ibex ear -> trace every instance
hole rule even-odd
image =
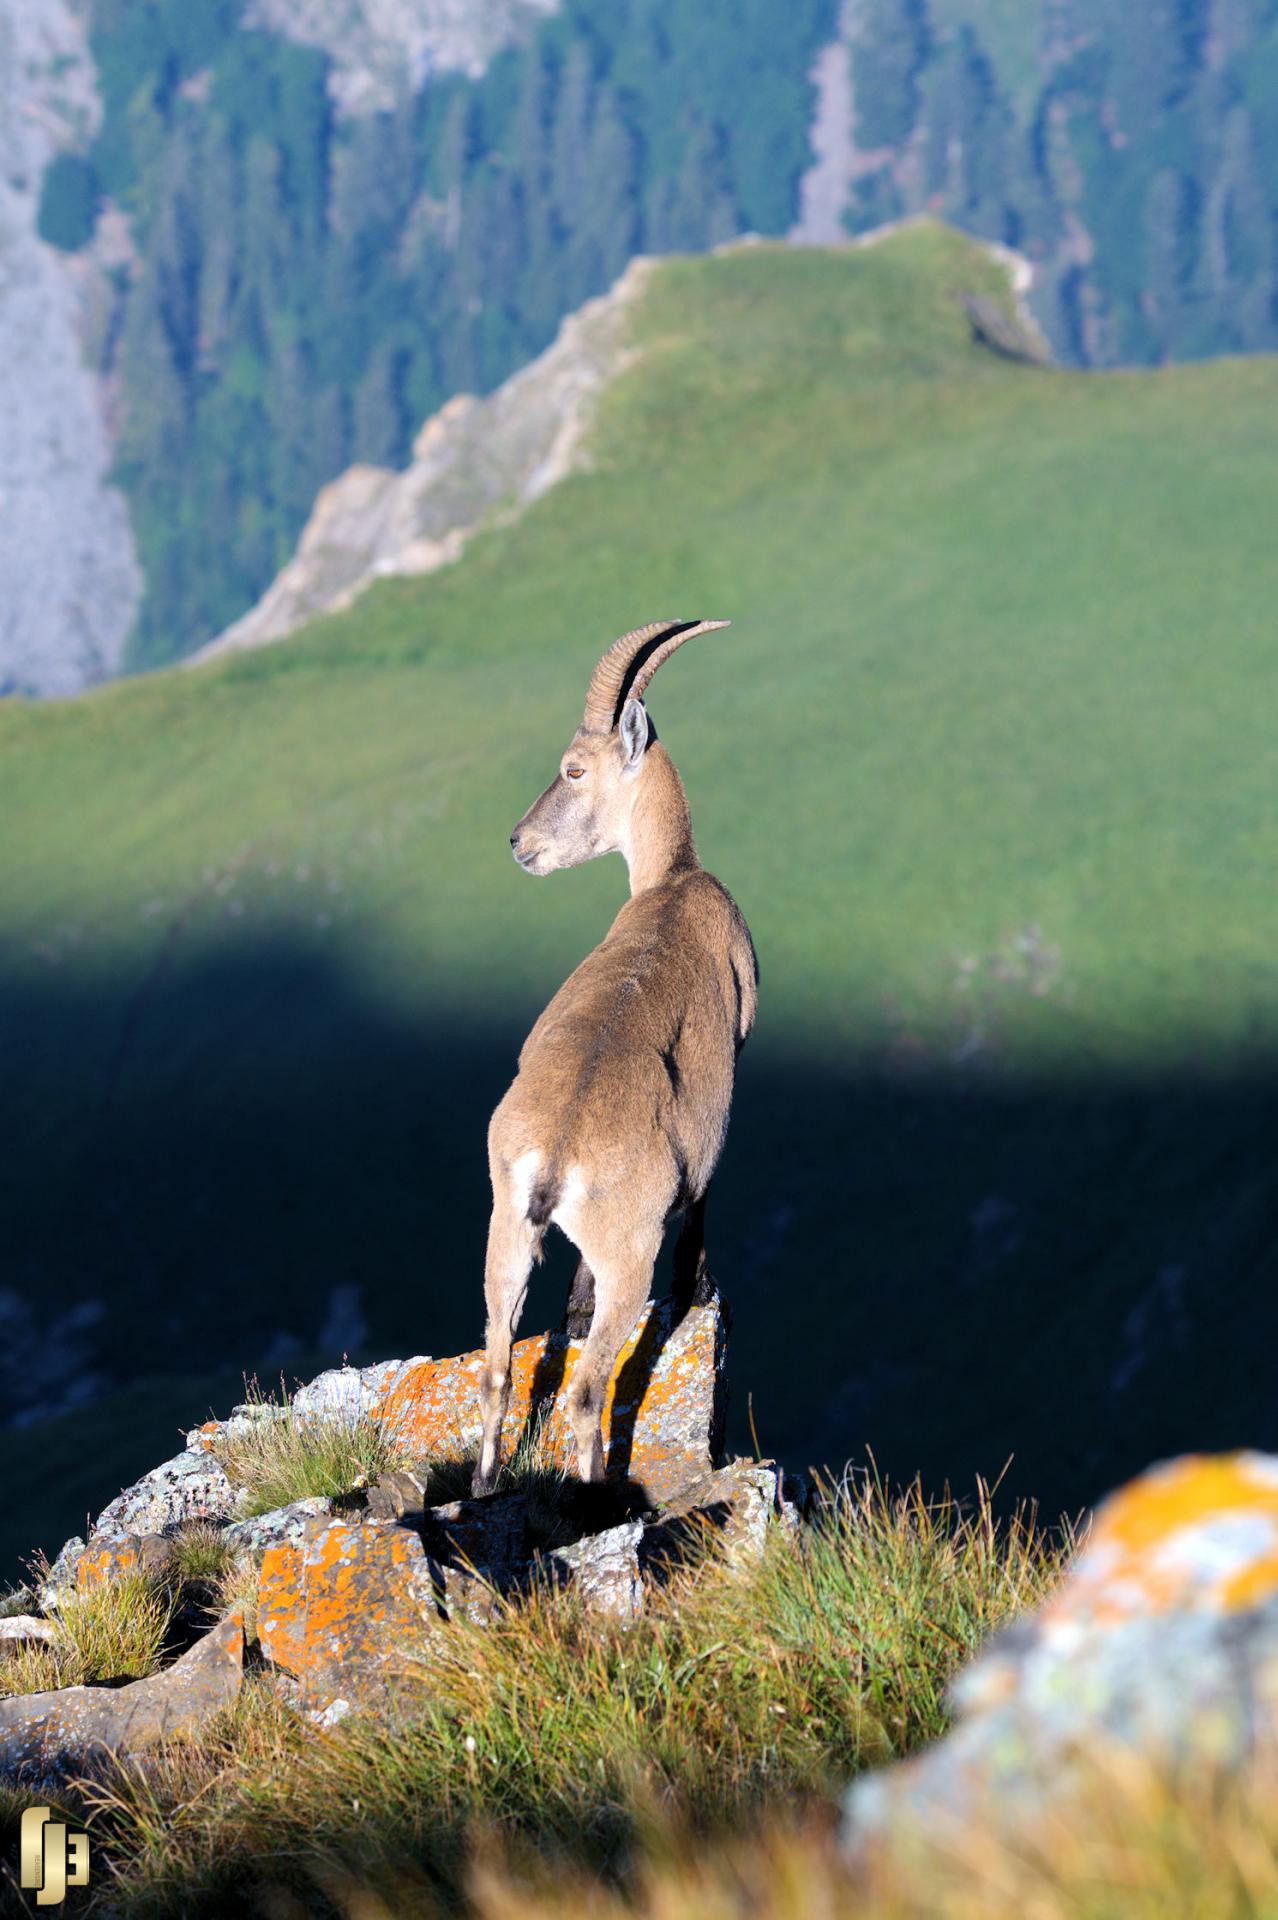
[[[632,771],[638,766],[647,747],[649,739],[649,719],[643,703],[636,699],[628,699],[623,708],[619,724],[619,732],[625,755],[625,771]]]

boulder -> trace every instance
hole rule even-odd
[[[979,1818],[1028,1824],[1041,1819],[1104,1752],[1131,1750],[1153,1769],[1235,1769],[1245,1763],[1258,1729],[1278,1736],[1278,1458],[1238,1452],[1218,1457],[1188,1456],[1150,1471],[1111,1497],[1100,1509],[1081,1553],[1056,1594],[1034,1615],[1003,1633],[955,1682],[951,1695],[959,1720],[953,1732],[912,1761],[854,1783],[845,1802],[844,1840],[851,1850],[898,1830],[922,1832]]]
[[[708,1304],[691,1308],[677,1324],[671,1300],[650,1303],[623,1350],[608,1386],[603,1421],[609,1477],[627,1477],[656,1505],[711,1470],[719,1460],[726,1407],[727,1314],[716,1295]],[[409,1457],[457,1458],[476,1453],[480,1441],[479,1386],[484,1354],[478,1350],[453,1359],[405,1363],[372,1409]],[[557,1331],[516,1342],[512,1355],[512,1393],[503,1433],[503,1449],[508,1459],[531,1421],[545,1419],[544,1439],[551,1458],[565,1467],[573,1463],[574,1446],[565,1414],[565,1395],[583,1344]]]
[[[75,1593],[78,1561],[85,1548],[84,1539],[77,1535],[65,1542],[44,1578],[37,1586],[36,1597],[40,1608],[45,1614],[56,1612],[68,1597]]]
[[[793,1529],[800,1525],[803,1485],[770,1462],[756,1462],[740,1456],[724,1466],[693,1481],[663,1504],[648,1531],[643,1558],[646,1565],[656,1561],[664,1551],[676,1558],[691,1526],[708,1526],[720,1533],[728,1559],[744,1564],[761,1556],[769,1530],[775,1523]]]
[[[160,1534],[188,1519],[222,1520],[232,1516],[236,1492],[221,1467],[204,1446],[196,1444],[151,1471],[131,1487],[122,1491],[99,1515],[92,1532],[99,1536]]]
[[[422,1643],[424,1630],[434,1611],[433,1577],[419,1535],[400,1526],[363,1526],[337,1518],[309,1521],[303,1543],[270,1546],[264,1555],[258,1593],[257,1631],[265,1658],[300,1680],[304,1706],[323,1709],[339,1698],[368,1706],[383,1695],[404,1670],[404,1651]]]
[[[106,1581],[127,1573],[159,1574],[173,1555],[173,1541],[159,1534],[148,1533],[137,1535],[93,1535],[75,1563],[75,1581],[77,1590],[82,1593]]]
[[[121,1687],[78,1687],[0,1700],[0,1772],[41,1782],[79,1768],[101,1754],[132,1754],[170,1739],[193,1736],[217,1712],[233,1704],[241,1687],[244,1640],[242,1616],[232,1612],[169,1669]]]
[[[59,1630],[57,1622],[38,1618],[27,1613],[0,1618],[0,1644],[16,1644],[39,1641],[48,1642],[58,1638]]]
[[[553,1568],[569,1576],[579,1592],[584,1608],[593,1614],[627,1623],[637,1619],[643,1611],[643,1591],[639,1563],[639,1548],[644,1532],[644,1522],[637,1518],[552,1552],[550,1559]]]
[[[308,1522],[330,1515],[333,1503],[328,1497],[316,1495],[306,1497],[261,1515],[232,1521],[223,1529],[223,1536],[227,1543],[239,1551],[256,1552],[280,1544],[300,1544],[304,1537]]]

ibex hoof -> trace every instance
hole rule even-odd
[[[495,1466],[486,1474],[481,1467],[477,1466],[473,1475],[471,1485],[471,1498],[478,1498],[486,1496],[494,1490],[497,1481],[499,1469]]]
[[[593,1315],[592,1309],[570,1309],[566,1312],[564,1320],[564,1330],[568,1339],[572,1341],[583,1341],[588,1335],[591,1327]]]

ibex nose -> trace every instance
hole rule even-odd
[[[519,831],[517,828],[510,836],[510,845],[513,850],[517,850],[519,842]]]

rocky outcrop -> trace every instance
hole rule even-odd
[[[99,109],[83,18],[66,0],[0,0],[0,448],[0,576],[5,586],[0,618],[0,693],[70,694],[115,672],[140,599],[142,583],[123,497],[107,480],[111,454],[99,384],[81,349],[81,318],[96,270],[88,259],[71,260],[40,240],[36,225],[43,172],[55,152],[83,144],[96,125]]]
[[[600,393],[628,363],[628,312],[653,263],[636,258],[612,290],[566,319],[552,347],[485,399],[459,394],[423,426],[414,444],[412,460],[404,471],[355,466],[320,492],[296,553],[254,608],[191,659],[200,661],[284,637],[318,615],[342,610],[379,577],[427,574],[457,559],[476,533],[517,516],[552,486],[587,463],[590,431]]]
[[[56,1613],[76,1591],[85,1604],[102,1584],[127,1575],[174,1583],[179,1536],[196,1519],[230,1552],[237,1595],[246,1594],[261,1654],[294,1704],[325,1726],[352,1710],[390,1711],[397,1693],[429,1660],[434,1637],[459,1618],[482,1624],[541,1584],[569,1589],[592,1620],[625,1626],[641,1616],[649,1586],[666,1580],[707,1528],[719,1534],[728,1560],[757,1557],[772,1525],[798,1525],[798,1487],[771,1464],[722,1460],[728,1317],[715,1295],[677,1319],[671,1300],[650,1304],[619,1358],[605,1400],[608,1483],[584,1488],[575,1480],[564,1398],[582,1344],[552,1332],[516,1344],[505,1447],[512,1469],[497,1492],[484,1498],[440,1497],[468,1477],[477,1448],[480,1353],[331,1370],[297,1391],[287,1408],[292,1433],[309,1423],[370,1422],[381,1428],[398,1463],[340,1496],[311,1496],[266,1515],[240,1517],[241,1497],[218,1463],[219,1444],[254,1423],[283,1419],[285,1410],[253,1403],[192,1430],[185,1450],[118,1495],[99,1515],[88,1540],[68,1541],[37,1597],[46,1619],[26,1617],[10,1639],[56,1638]],[[0,1726],[0,1766],[51,1771],[92,1742],[123,1752],[183,1728],[214,1699],[224,1702],[233,1633],[219,1629],[200,1643],[208,1653],[109,1696],[119,1710],[111,1718],[101,1689],[76,1688],[12,1703]],[[209,1694],[192,1690],[191,1675],[212,1675]]]
[[[193,1736],[217,1713],[233,1704],[241,1688],[245,1634],[240,1613],[229,1614],[172,1666],[152,1676],[118,1688],[81,1686],[0,1700],[0,1772],[41,1783],[107,1754],[136,1753],[166,1741]]]
[[[726,1317],[718,1299],[689,1311],[677,1325],[669,1299],[648,1306],[620,1355],[606,1393],[603,1427],[610,1476],[626,1476],[652,1502],[664,1501],[710,1470],[721,1446],[726,1404]],[[398,1376],[376,1408],[376,1417],[387,1425],[404,1452],[413,1457],[453,1458],[477,1452],[480,1436],[479,1383],[484,1357],[479,1351],[455,1359],[417,1363]],[[566,1394],[583,1343],[554,1332],[517,1342],[512,1350],[510,1403],[502,1436],[507,1457],[532,1419],[542,1421],[540,1447],[566,1469],[574,1453],[566,1413]]]
[[[888,1838],[961,1831],[977,1823],[1030,1832],[1111,1756],[1136,1755],[1150,1772],[1193,1768],[1228,1773],[1244,1764],[1258,1736],[1271,1741],[1278,1722],[1278,1458],[1242,1453],[1218,1457],[1187,1457],[1150,1471],[1105,1502],[1076,1563],[1056,1595],[1036,1615],[1008,1630],[960,1676],[952,1691],[959,1722],[954,1732],[905,1766],[880,1772],[853,1785],[846,1802],[845,1841],[854,1853]]]
[[[323,50],[333,62],[328,88],[338,111],[348,116],[388,110],[422,87],[433,73],[458,73],[479,78],[498,52],[527,38],[540,22],[558,10],[559,0],[445,0],[251,0],[244,17],[245,26],[264,28],[292,41]]]

